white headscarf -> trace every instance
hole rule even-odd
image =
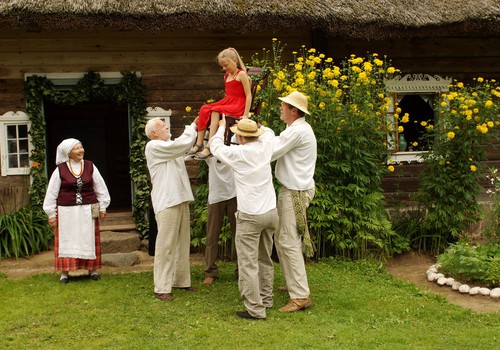
[[[64,140],[58,145],[56,155],[56,165],[66,162],[69,160],[69,155],[72,149],[79,143],[82,143],[78,140],[73,138],[69,138]]]

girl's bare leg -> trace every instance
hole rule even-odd
[[[204,130],[199,130],[198,129],[196,142],[188,153],[188,155],[193,155],[202,150],[204,142],[204,136],[206,132],[205,128]]]
[[[210,140],[215,134],[217,132],[220,118],[220,113],[212,110],[211,117],[209,133],[209,139],[206,145],[206,146],[201,153],[205,156],[209,156],[211,153],[209,148],[210,146]]]

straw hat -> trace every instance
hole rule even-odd
[[[240,120],[237,124],[230,127],[230,130],[235,134],[247,137],[257,137],[261,135],[264,131],[263,129],[258,128],[258,126],[256,122],[252,120],[247,118],[244,118]]]
[[[288,96],[284,97],[279,97],[280,100],[297,108],[307,114],[310,114],[308,110],[307,109],[308,102],[307,97],[303,94],[297,91],[292,91]]]

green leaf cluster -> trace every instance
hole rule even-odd
[[[13,257],[18,258],[24,256],[29,256],[48,249],[52,240],[53,234],[52,228],[48,225],[45,213],[41,209],[26,207],[14,213],[0,216],[0,258],[9,258]]]
[[[439,271],[462,282],[478,283],[492,287],[496,287],[500,286],[500,245],[496,244],[486,245],[472,245],[460,242],[450,246],[445,252],[438,256],[437,261],[440,265]]]

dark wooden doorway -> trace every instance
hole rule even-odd
[[[85,150],[85,159],[93,161],[106,182],[111,198],[110,211],[131,210],[131,194],[132,190],[130,174],[129,145],[129,129],[128,106],[106,101],[92,101],[72,106],[57,105],[49,101],[44,101],[44,109],[46,125],[47,155],[49,176],[55,168],[55,160],[56,148],[61,141],[67,138],[75,138],[81,141]]]

